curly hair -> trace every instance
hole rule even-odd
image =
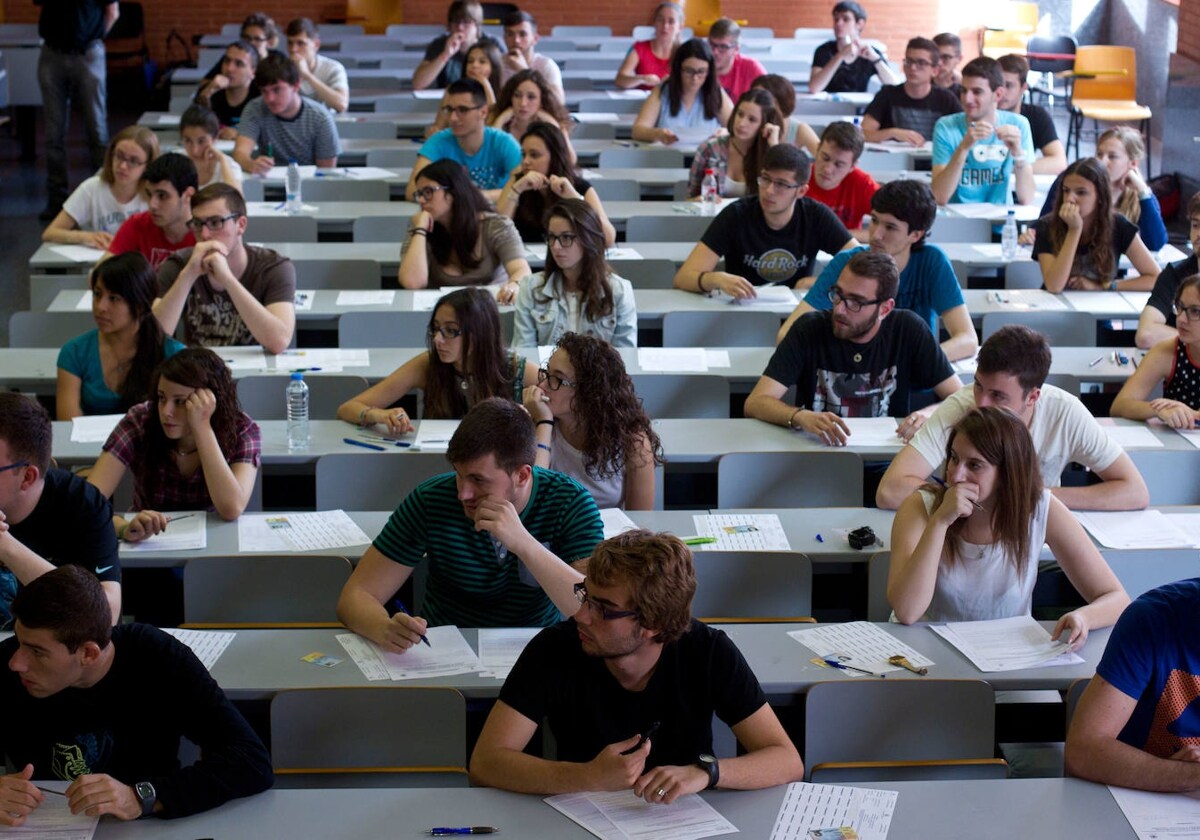
[[[1066,198],[1065,179],[1071,176],[1082,178],[1091,184],[1096,193],[1096,203],[1090,224],[1085,225],[1080,237],[1080,246],[1088,245],[1091,263],[1101,280],[1110,279],[1114,276],[1116,266],[1112,251],[1114,213],[1112,209],[1111,188],[1108,172],[1101,163],[1094,158],[1084,158],[1076,161],[1064,170],[1053,212],[1049,216],[1050,241],[1055,255],[1061,250],[1067,234],[1067,224],[1059,215]],[[1073,274],[1077,272],[1081,254],[1077,250],[1075,262],[1071,270]]]
[[[506,82],[498,93],[490,115],[489,123],[493,121],[506,109],[511,107],[513,98],[519,85],[525,82],[531,82],[538,88],[540,97],[539,110],[549,113],[561,125],[567,123],[570,118],[568,110],[560,100],[556,92],[549,86],[544,77],[538,70],[526,69],[516,73]]]
[[[487,289],[464,286],[439,298],[431,313],[427,341],[430,364],[426,379],[424,416],[431,418],[460,418],[465,415],[471,402],[494,396],[507,396],[511,393],[514,366],[505,347],[496,300]],[[468,392],[461,387],[453,365],[441,362],[435,348],[432,330],[439,310],[444,306],[452,307],[462,336],[462,368]]]
[[[606,244],[600,220],[593,210],[583,199],[562,199],[555,204],[545,213],[544,228],[548,229],[551,218],[565,219],[578,239],[583,253],[577,285],[581,295],[581,308],[588,319],[595,321],[612,313],[614,309],[614,295],[609,278],[609,268],[605,258]],[[535,293],[535,300],[539,303],[546,303],[553,296],[551,278],[557,273],[562,273],[554,257],[553,249],[548,247],[543,275],[546,281]]]
[[[678,537],[667,533],[654,533],[647,530],[631,530],[603,541],[596,546],[587,564],[587,579],[601,586],[627,585],[630,591],[631,605],[637,616],[638,624],[656,631],[654,641],[665,644],[676,641],[687,631],[691,621],[691,607],[696,588],[696,580],[691,551]]]
[[[102,284],[105,291],[124,299],[137,326],[135,353],[128,370],[118,389],[121,409],[126,411],[133,405],[151,398],[151,379],[164,357],[165,335],[151,308],[158,293],[157,277],[154,270],[140,252],[130,251],[100,263],[94,268],[89,279],[90,287],[95,294],[98,284]]]
[[[572,402],[574,412],[583,435],[584,467],[590,475],[603,479],[611,478],[623,472],[630,455],[637,452],[643,441],[648,441],[655,464],[665,463],[661,442],[643,408],[618,352],[609,344],[593,336],[568,333],[560,338],[555,348],[566,351],[574,369],[577,383]]]

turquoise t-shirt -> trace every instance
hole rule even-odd
[[[467,169],[472,180],[481,190],[498,189],[504,186],[511,172],[521,163],[522,155],[520,144],[512,135],[491,127],[486,127],[483,143],[475,155],[467,155],[461,147],[449,128],[433,134],[422,146],[417,154],[433,162],[448,158],[460,163]]]
[[[56,366],[81,379],[81,406],[85,415],[123,413],[127,407],[123,405],[120,395],[110,390],[105,383],[99,353],[98,330],[94,329],[69,341],[61,348]],[[164,345],[164,360],[185,348],[182,343],[167,335]]]
[[[949,203],[985,203],[1008,204],[1008,184],[1014,165],[1006,144],[994,134],[990,138],[978,141],[971,147],[956,190]],[[957,113],[940,118],[935,125],[933,138],[932,161],[935,167],[948,164],[967,131],[967,119],[965,114]],[[1014,125],[1021,130],[1021,144],[1026,160],[1031,163],[1036,158],[1029,121],[1024,116],[1006,111],[997,111],[995,126]]]

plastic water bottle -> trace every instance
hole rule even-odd
[[[1010,261],[1014,259],[1016,255],[1018,246],[1018,234],[1014,210],[1010,209],[1007,212],[1007,217],[1002,229],[1001,238],[1001,250],[1002,256],[1005,261]]]
[[[295,159],[291,159],[288,165],[286,177],[286,203],[285,207],[287,215],[299,215],[302,211],[302,179],[299,167]]]
[[[720,191],[716,175],[713,169],[706,169],[701,191],[702,203],[702,216],[715,216],[720,200]]]
[[[292,373],[286,392],[287,424],[288,445],[289,451],[302,450],[307,449],[310,443],[309,422],[309,389],[303,378],[303,373]]]

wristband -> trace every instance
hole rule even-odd
[[[795,418],[805,409],[801,408],[796,408],[795,410],[789,418],[786,426],[790,429],[794,430],[797,428],[793,425]]]
[[[553,452],[549,445],[541,443],[537,443],[536,446],[538,448],[544,450],[549,453]]]
[[[357,423],[360,427],[365,425],[364,421],[367,414],[371,408],[364,408],[359,414]]]
[[[428,235],[428,230],[421,227],[411,228],[409,230],[410,237],[412,235]]]
[[[555,420],[551,419],[542,419],[535,422],[535,426],[546,424],[551,426],[555,426]]]
[[[697,277],[698,290],[703,293],[707,292],[703,285],[703,279],[705,275],[710,272],[704,271],[700,271]]]
[[[1118,284],[1118,280],[1114,278],[1110,282],[1108,287],[1110,291],[1119,291]]]

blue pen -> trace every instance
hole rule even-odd
[[[819,544],[824,542],[822,535],[818,533],[816,536],[816,540]]]
[[[469,827],[436,827],[429,829],[426,833],[431,836],[474,835],[482,835],[499,833],[499,829],[491,826],[473,826]]]
[[[398,611],[411,617],[412,615],[401,599],[397,598],[392,602]],[[421,634],[421,639],[425,644],[431,648],[431,644],[425,634]]]
[[[853,671],[880,678],[886,678],[887,674],[873,672],[868,670],[847,665],[837,660],[825,658],[824,660],[825,664],[836,669]]]
[[[344,443],[378,451],[387,451],[384,447],[352,438],[347,437],[342,439]]]

